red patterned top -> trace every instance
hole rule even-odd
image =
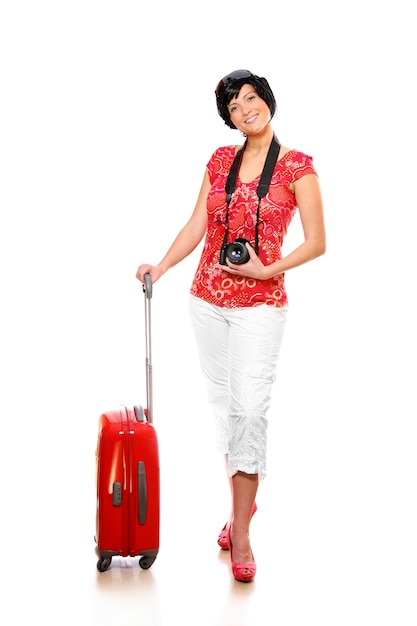
[[[266,303],[273,306],[280,307],[287,305],[287,297],[284,281],[285,275],[281,273],[268,280],[257,280],[241,276],[232,275],[224,271],[219,263],[219,256],[225,231],[226,202],[225,189],[226,180],[235,155],[235,146],[219,147],[212,156],[207,166],[211,184],[207,202],[208,224],[206,236],[198,267],[191,286],[191,293],[196,296],[216,305],[231,308],[249,307]],[[291,150],[276,162],[268,193],[261,201],[259,224],[259,248],[258,255],[265,266],[281,258],[281,248],[285,234],[297,208],[294,193],[290,191],[289,184],[307,174],[316,174],[311,157],[297,150]],[[229,209],[229,231],[228,244],[238,238],[244,238],[254,245],[258,197],[256,193],[260,176],[249,183],[242,183],[238,176]]]

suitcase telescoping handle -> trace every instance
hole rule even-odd
[[[153,397],[152,374],[152,358],[151,335],[151,309],[152,287],[152,279],[150,274],[146,273],[144,277],[145,281],[143,285],[144,298],[145,302],[145,331],[146,353],[146,357],[145,361],[146,367],[146,396],[147,406],[146,417],[148,422],[153,423]]]

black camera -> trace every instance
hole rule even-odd
[[[228,259],[232,264],[239,265],[249,262],[250,256],[245,244],[250,242],[243,238],[237,238],[233,242],[223,246],[220,251],[220,265],[227,265],[226,259]]]

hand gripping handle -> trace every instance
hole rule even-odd
[[[143,290],[147,299],[153,298],[152,297],[152,279],[150,274],[148,273],[147,272],[144,276],[145,282],[143,285]]]

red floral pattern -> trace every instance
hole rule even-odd
[[[198,267],[191,288],[192,294],[216,305],[231,308],[248,307],[264,304],[279,307],[287,305],[287,294],[285,288],[285,274],[280,274],[264,281],[228,274],[219,264],[219,255],[225,231],[226,202],[225,191],[226,180],[235,155],[235,146],[219,147],[213,154],[207,166],[211,184],[207,202],[208,224],[206,236]],[[291,150],[276,162],[268,194],[261,200],[259,227],[259,257],[265,266],[281,258],[281,249],[284,237],[297,208],[294,195],[288,185],[306,174],[316,174],[311,157],[297,150]],[[256,192],[260,176],[249,183],[242,183],[238,176],[235,190],[229,208],[229,243],[238,238],[244,238],[254,244],[256,218],[258,199]]]

